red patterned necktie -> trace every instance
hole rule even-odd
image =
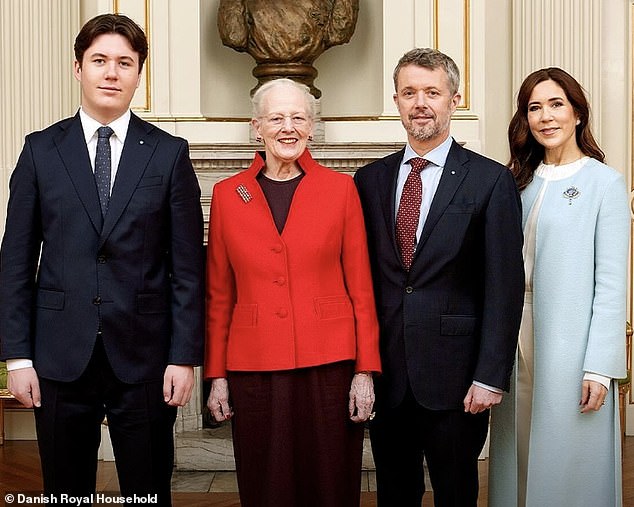
[[[413,260],[416,242],[416,231],[418,226],[422,196],[422,187],[421,172],[430,162],[422,158],[414,157],[407,162],[412,166],[404,185],[396,218],[396,239],[401,255],[401,257],[404,267],[409,271]]]

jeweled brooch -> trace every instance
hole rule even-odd
[[[576,187],[572,186],[568,188],[562,193],[563,197],[568,199],[570,205],[572,204],[572,200],[577,198],[580,194],[580,192]]]
[[[252,196],[251,195],[245,186],[241,184],[236,189],[237,192],[244,202],[247,203],[251,201],[252,200]]]

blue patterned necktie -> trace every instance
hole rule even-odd
[[[98,127],[98,137],[95,161],[95,169],[94,173],[101,206],[102,216],[106,215],[108,208],[110,193],[111,171],[111,149],[109,140],[114,131],[109,127]]]
[[[418,227],[422,197],[422,187],[421,172],[430,162],[420,157],[416,157],[409,160],[411,167],[403,189],[397,214],[396,221],[396,238],[404,267],[409,271],[413,260],[416,244],[416,231]]]

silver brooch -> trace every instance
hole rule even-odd
[[[247,203],[251,201],[252,200],[252,196],[251,195],[245,186],[241,184],[236,189],[237,192],[244,202]]]
[[[570,206],[572,203],[572,199],[576,199],[580,194],[580,192],[576,187],[572,186],[571,186],[562,193],[563,197],[568,199]]]

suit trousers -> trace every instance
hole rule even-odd
[[[370,435],[376,470],[378,507],[420,507],[425,489],[423,461],[427,461],[436,507],[477,507],[478,473],[477,461],[486,439],[488,427],[489,411],[473,415],[460,410],[430,410],[418,404],[409,387],[401,404],[393,408],[382,406],[377,409],[375,418],[370,424]]]
[[[74,496],[85,496],[95,493],[98,449],[100,444],[101,424],[106,414],[115,458],[121,496],[158,494],[158,505],[169,506],[171,502],[170,486],[174,457],[173,430],[177,409],[166,404],[163,399],[163,380],[128,385],[120,381],[113,372],[105,352],[102,341],[98,338],[90,361],[85,371],[76,381],[60,382],[39,377],[42,405],[34,410],[45,493],[54,494],[68,493]]]

